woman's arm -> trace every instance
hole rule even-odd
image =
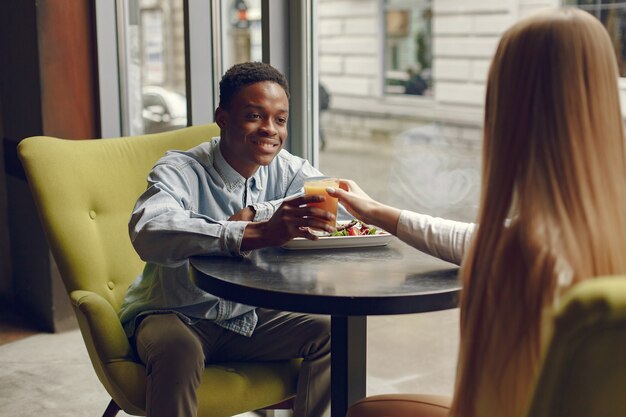
[[[340,182],[340,189],[329,188],[327,191],[330,195],[338,198],[340,202],[349,213],[357,219],[367,224],[375,225],[395,235],[398,221],[401,210],[390,206],[385,205],[369,197],[354,181],[341,179]]]
[[[329,194],[338,198],[339,200],[354,217],[368,224],[375,225],[397,236],[402,240],[421,251],[449,262],[460,264],[464,257],[476,227],[474,223],[466,223],[443,219],[404,210],[383,204],[369,197],[353,180],[341,180],[341,189],[328,189]]]
[[[397,236],[403,241],[421,251],[446,261],[460,265],[468,251],[471,240],[476,228],[476,224],[456,221],[440,218],[404,210],[400,213],[397,229]]]

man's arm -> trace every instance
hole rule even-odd
[[[243,232],[247,223],[242,221],[227,221],[215,219],[198,212],[197,207],[199,198],[195,187],[189,184],[190,180],[174,166],[159,164],[149,174],[149,187],[138,199],[129,222],[129,232],[133,246],[141,258],[145,261],[168,266],[176,266],[186,261],[189,257],[197,255],[238,255]]]
[[[258,248],[272,246],[279,246],[295,237],[303,237],[309,239],[318,239],[308,231],[310,227],[334,232],[327,223],[331,214],[318,208],[306,205],[321,200],[322,196],[301,196],[285,199],[269,219],[261,221],[249,221],[254,217],[252,208],[248,206],[226,220],[214,219],[198,212],[196,208],[202,196],[196,195],[198,187],[189,183],[195,181],[196,176],[187,176],[174,165],[159,164],[151,172],[149,178],[149,187],[139,199],[131,216],[129,228],[132,243],[140,257],[145,261],[168,266],[180,265],[190,257],[200,255],[237,255]]]

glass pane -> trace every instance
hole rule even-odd
[[[385,94],[431,95],[432,45],[432,0],[417,1],[397,0],[386,0],[385,5],[384,58],[385,80]]]
[[[622,1],[608,0],[565,0],[566,5],[576,6],[587,11],[597,17],[605,26],[613,41],[613,45],[615,50],[621,77],[626,77],[626,2]]]
[[[122,7],[123,40],[124,44],[119,46],[122,54],[121,76],[125,93],[122,99],[124,127],[125,133],[133,135],[159,132],[177,129],[187,126],[187,116],[184,25],[183,0],[126,0],[117,4]]]
[[[262,36],[261,15],[261,0],[221,0],[222,21],[222,48],[221,48],[223,72],[232,66],[238,63],[253,61],[262,61],[262,47],[261,42]]]

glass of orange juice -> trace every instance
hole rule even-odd
[[[317,203],[311,203],[308,205],[317,207],[330,212],[337,216],[338,199],[329,195],[326,191],[327,187],[339,188],[339,179],[330,177],[311,177],[304,180],[304,192],[308,195],[321,195],[325,196],[325,200]],[[335,219],[327,221],[332,227],[336,227],[336,220]],[[318,231],[316,229],[316,234],[326,235],[326,232]]]

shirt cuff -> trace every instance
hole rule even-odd
[[[267,220],[272,217],[276,210],[275,206],[269,202],[262,202],[258,203],[251,204],[255,211],[255,215],[253,219],[254,222]]]
[[[224,222],[222,241],[224,246],[223,246],[222,250],[226,253],[237,256],[242,255],[241,249],[241,245],[245,228],[249,222],[241,221],[230,221],[225,223]]]

